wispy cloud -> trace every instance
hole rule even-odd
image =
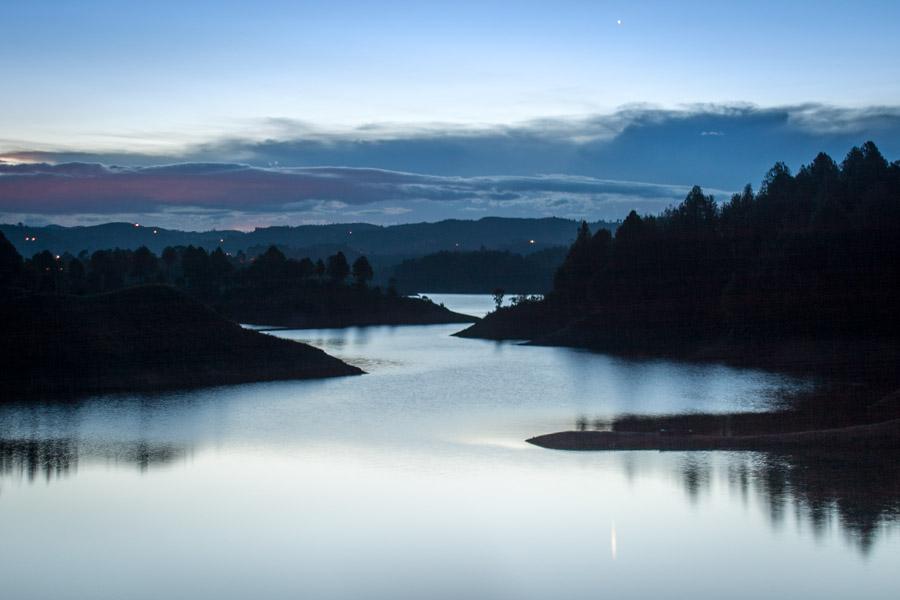
[[[629,208],[659,209],[685,196],[687,187],[618,181],[566,175],[469,177],[434,176],[384,170],[330,167],[320,168],[265,168],[223,163],[190,163],[145,167],[109,167],[97,164],[78,163],[48,164],[0,165],[0,214],[58,216],[110,214],[154,214],[189,218],[193,211],[207,219],[212,215],[229,220],[254,218],[262,224],[289,214],[296,220],[336,221],[354,217],[370,216],[380,221],[448,216],[466,209],[488,209],[496,214],[578,216],[615,218],[622,215],[624,198]]]
[[[488,126],[375,124],[343,130],[322,130],[307,122],[285,119],[259,121],[257,134],[208,140],[166,155],[100,154],[25,149],[0,156],[0,218],[76,219],[80,215],[154,215],[168,219],[189,218],[177,211],[197,210],[196,217],[225,223],[322,222],[360,218],[391,222],[483,214],[617,218],[633,208],[653,212],[679,200],[693,183],[722,194],[758,180],[776,160],[797,166],[825,150],[838,159],[851,147],[872,138],[889,158],[900,154],[900,107],[843,108],[814,104],[769,108],[734,103],[730,105],[697,105],[671,109],[642,105],[627,106],[611,114],[534,120],[514,126]]]

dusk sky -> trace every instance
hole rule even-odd
[[[824,149],[840,160],[849,147],[873,139],[891,161],[900,155],[900,2],[595,2],[218,2],[5,2],[0,20],[0,220],[73,224],[137,218],[185,228],[363,220],[382,223],[500,215],[620,218],[629,210],[656,211],[679,199],[691,184],[700,184],[722,197],[748,182],[757,185],[766,168],[779,159],[795,168]],[[58,167],[73,160],[86,165]]]

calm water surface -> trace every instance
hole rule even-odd
[[[255,384],[178,393],[90,398],[70,405],[0,406],[0,597],[12,599],[311,598],[643,598],[653,596],[708,598],[898,598],[900,591],[900,461],[738,453],[569,453],[544,450],[524,444],[525,437],[572,427],[578,418],[603,419],[624,413],[761,410],[774,406],[779,393],[811,384],[757,371],[656,361],[631,361],[587,352],[452,338],[453,325],[275,332],[280,336],[307,341],[365,369],[369,375],[322,381]],[[492,305],[489,297],[430,295],[451,308],[482,315]]]

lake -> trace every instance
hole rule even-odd
[[[627,413],[723,412],[772,408],[784,392],[811,386],[811,382],[754,370],[663,361],[639,361],[568,349],[535,347],[451,337],[458,324],[270,332],[274,335],[306,341],[368,371],[364,376],[316,381],[262,383],[174,393],[93,397],[66,404],[0,405],[0,597],[9,599],[316,598],[330,599],[481,598],[896,598],[900,593],[900,465],[896,457],[782,456],[759,453],[698,453],[664,452],[578,453],[543,450],[523,442],[529,437]],[[479,315],[492,307],[489,296],[429,295],[449,308]]]

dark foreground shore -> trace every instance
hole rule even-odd
[[[477,322],[479,318],[452,311],[443,306],[419,298],[381,295],[372,293],[352,302],[336,299],[330,304],[325,297],[324,304],[304,304],[298,306],[278,301],[270,303],[256,292],[256,296],[245,302],[238,301],[216,307],[221,313],[238,322],[256,324],[291,329],[310,329],[373,326],[452,324],[471,324]]]
[[[0,300],[0,320],[3,324],[3,335],[0,339],[0,361],[4,366],[4,375],[0,379],[0,402],[40,396],[74,395],[123,391],[148,391],[287,379],[307,379],[362,374],[361,370],[306,344],[283,339],[242,328],[174,288],[163,286],[142,286],[94,296],[47,295],[11,292]]]
[[[565,431],[529,438],[527,442],[544,448],[563,450],[669,450],[673,451],[700,450],[729,450],[780,451],[817,449],[872,450],[900,449],[900,418],[879,423],[820,430],[787,433],[752,435],[712,435],[683,433],[599,431]]]

